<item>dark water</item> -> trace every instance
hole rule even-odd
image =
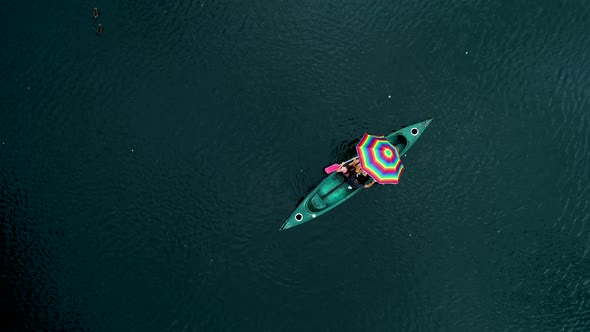
[[[2,1],[0,47],[0,198],[2,261],[0,277],[3,324],[8,330],[189,331],[590,331],[590,3],[586,1],[180,1],[149,2],[105,1],[96,3],[102,13],[96,22],[91,19],[93,4],[76,2]],[[363,132],[382,133],[431,117],[435,119],[404,160],[406,169],[399,185],[374,187],[315,221],[284,232],[277,231],[299,200],[322,179],[324,167],[345,157]],[[103,36],[95,36],[97,23],[104,25]]]

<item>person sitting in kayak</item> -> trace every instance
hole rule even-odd
[[[355,173],[350,175],[352,176],[347,177],[347,181],[352,188],[359,188],[363,187],[365,188],[369,188],[376,182],[365,173],[359,173],[353,172]],[[370,179],[372,181],[371,182],[367,184],[367,183]]]
[[[349,165],[345,165],[345,162],[344,162],[342,163],[341,163],[339,168],[335,172],[342,173],[346,178],[349,174],[349,172],[354,172],[355,168],[354,167]]]
[[[358,174],[362,174],[367,175],[367,173],[362,169],[359,158],[357,157],[353,159],[348,165],[354,167],[354,171]]]
[[[340,168],[336,171],[342,173],[349,185],[349,189],[356,188],[369,188],[375,183],[374,179],[370,184],[365,184],[371,179],[365,171],[360,167],[360,163],[357,157],[352,162],[347,165],[344,163],[342,163]]]
[[[351,171],[358,173],[359,173],[363,170],[360,166],[360,162],[358,158],[358,157],[352,160],[348,165],[345,161],[340,164],[340,168],[336,171],[344,174],[345,176]]]
[[[362,185],[366,185],[369,180],[373,180],[372,179],[369,175],[364,172],[360,173],[356,173],[355,176],[357,181]],[[372,181],[371,183],[364,187],[366,188],[370,187],[375,181]]]

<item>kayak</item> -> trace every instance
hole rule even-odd
[[[364,188],[351,188],[345,178],[341,173],[333,172],[325,177],[301,202],[292,213],[279,230],[291,228],[297,226],[314,219],[322,215],[331,210],[356,194]],[[433,119],[429,119],[402,128],[386,136],[386,139],[397,148],[401,156],[405,155],[408,151],[418,139]],[[350,159],[351,160],[357,157],[356,156]]]

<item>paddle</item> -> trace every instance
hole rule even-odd
[[[337,170],[342,165],[338,164],[334,164],[329,166],[324,169],[326,174],[330,174]],[[356,158],[358,157],[354,157],[344,162],[346,164],[347,164]]]
[[[329,166],[324,169],[326,174],[330,174],[337,170],[340,166],[340,164],[334,164]]]

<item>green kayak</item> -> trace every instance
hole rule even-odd
[[[357,188],[350,189],[343,174],[334,172],[330,174],[317,185],[312,192],[308,194],[292,213],[282,226],[280,230],[282,230],[294,227],[316,218],[331,210],[357,193],[364,188]],[[387,140],[391,143],[396,146],[401,156],[405,155],[408,151],[418,139],[433,119],[429,119],[400,129],[386,136]]]

